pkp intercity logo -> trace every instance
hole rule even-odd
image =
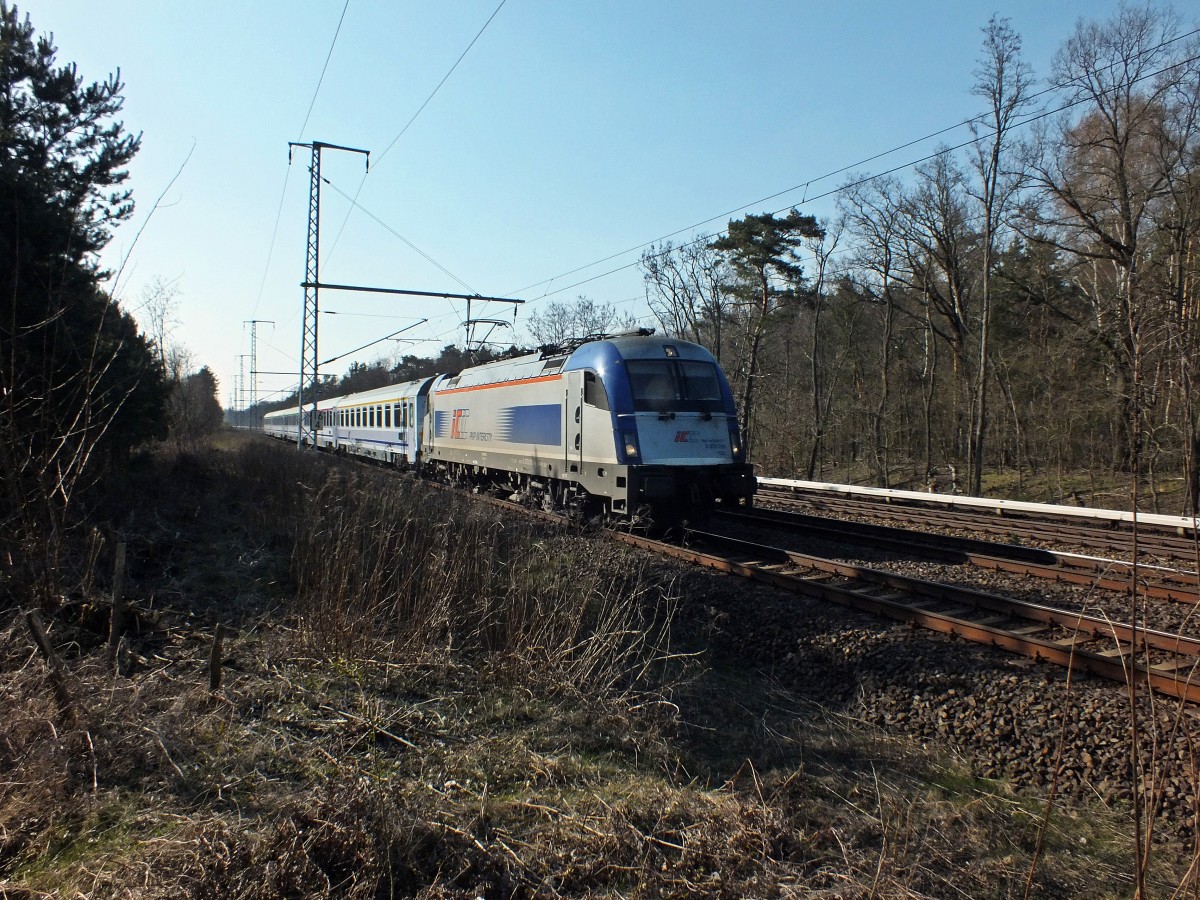
[[[462,420],[469,417],[469,409],[456,409],[452,411],[452,420],[450,434],[450,439],[461,439],[465,436],[460,431]]]

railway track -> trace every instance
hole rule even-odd
[[[790,592],[842,605],[1075,669],[1126,684],[1131,678],[1164,694],[1200,703],[1200,640],[1162,631],[1143,629],[1076,612],[1024,602],[989,593],[848,564],[706,532],[691,532],[689,546],[673,544],[614,530],[615,539],[668,556],[778,587]]]
[[[930,500],[921,502],[879,497],[845,496],[832,492],[789,489],[761,485],[755,500],[791,510],[804,510],[823,515],[875,520],[923,530],[947,530],[997,536],[1008,542],[1018,540],[1088,548],[1089,552],[1130,552],[1134,533],[1129,523],[1115,519],[1102,522],[1084,521],[1063,515],[1038,515],[1027,509],[1014,511],[1009,507],[970,511],[938,506],[938,495],[929,495]],[[1137,541],[1139,552],[1165,561],[1195,563],[1197,556],[1197,540],[1194,527],[1188,534],[1151,524],[1148,519],[1138,524]]]
[[[718,516],[720,520],[754,526],[781,528],[823,539],[920,555],[930,559],[969,565],[988,570],[1036,577],[1056,582],[1127,593],[1135,582],[1140,596],[1191,604],[1200,603],[1200,581],[1195,570],[1143,564],[1135,568],[1125,561],[951,535],[759,507],[752,510],[721,510]]]
[[[691,531],[686,543],[670,543],[611,527],[606,533],[613,539],[645,550],[780,588],[790,593],[815,598],[1005,650],[1127,684],[1132,680],[1163,694],[1200,704],[1200,640],[1176,633],[1136,627],[1079,612],[1030,603],[995,594],[864,567],[707,532]],[[567,521],[567,516],[480,494],[482,501],[561,525]]]

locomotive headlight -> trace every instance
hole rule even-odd
[[[623,431],[621,434],[621,440],[627,460],[633,461],[640,458],[640,450],[636,432],[632,431]]]
[[[730,442],[732,461],[739,462],[743,461],[743,451],[740,443],[738,434],[735,429],[730,429]]]

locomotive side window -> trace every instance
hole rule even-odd
[[[585,371],[584,382],[584,399],[585,403],[596,408],[606,410],[610,408],[606,390],[603,383],[594,372]]]

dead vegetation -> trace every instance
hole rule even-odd
[[[1041,803],[788,694],[762,674],[738,671],[706,652],[705,634],[680,610],[707,600],[693,595],[702,580],[723,591],[723,580],[691,577],[683,597],[673,571],[594,537],[525,523],[421,484],[252,440],[195,454],[153,458],[105,504],[114,523],[101,548],[65,560],[60,584],[74,584],[47,618],[48,636],[64,671],[57,691],[16,602],[3,611],[0,651],[0,897],[457,897],[1024,896],[1044,811]],[[1093,810],[1054,811],[1028,894],[1042,896],[1128,896],[1131,851],[1122,821]],[[112,555],[117,537],[128,545],[126,629],[112,663],[106,648]],[[217,626],[224,628],[220,689],[210,689]],[[1179,884],[1173,859],[1162,853],[1159,884]]]

